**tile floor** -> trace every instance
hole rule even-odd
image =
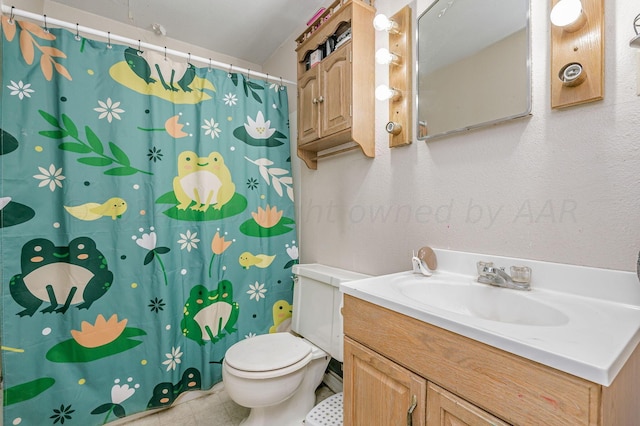
[[[237,426],[248,415],[249,409],[238,405],[229,398],[221,382],[207,392],[200,392],[196,391],[185,393],[172,408],[166,409],[153,414],[140,413],[131,417],[109,423],[109,426],[178,426]],[[316,392],[316,404],[335,393],[322,383]],[[0,410],[0,426],[2,423],[2,410]],[[0,392],[0,407],[2,404],[2,392]]]
[[[188,401],[186,397],[182,402],[169,409],[134,420],[128,419],[109,424],[115,426],[123,425],[132,426],[173,426],[177,425],[184,426],[237,426],[249,414],[249,409],[238,405],[231,400],[226,393],[222,384],[218,384],[208,393],[204,393],[200,396],[192,397]],[[334,393],[327,386],[321,385],[316,392],[316,401],[320,402]]]

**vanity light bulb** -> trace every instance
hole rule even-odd
[[[374,17],[373,24],[374,28],[378,31],[397,32],[397,27],[398,27],[397,23],[389,19],[386,15],[382,14],[378,14]]]
[[[580,0],[560,0],[553,8],[550,15],[550,19],[553,25],[564,28],[571,31],[571,30],[576,24],[580,24],[582,19],[584,19],[582,5]],[[575,30],[580,27],[572,29]]]
[[[381,48],[376,52],[375,57],[377,63],[383,65],[388,65],[392,63],[397,63],[399,59],[398,55],[391,53],[387,48]]]
[[[377,100],[383,101],[391,99],[395,100],[399,98],[401,93],[395,89],[391,88],[386,85],[379,85],[375,91],[375,96]]]

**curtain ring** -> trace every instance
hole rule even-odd
[[[137,55],[140,56],[142,55],[141,45],[141,41],[139,38],[138,43]]]
[[[80,41],[81,39],[81,37],[79,33],[79,23],[76,23],[76,31],[75,40]]]
[[[231,63],[228,71],[228,78],[231,78],[232,76],[232,72],[233,66]]]
[[[108,38],[107,48],[110,49],[112,48],[111,41],[111,34],[112,33],[108,32],[108,35],[107,40]]]
[[[11,6],[10,16],[9,18],[9,22],[10,24],[14,24],[14,11],[15,7],[13,6]]]
[[[191,54],[189,51],[188,55],[188,59],[187,64],[190,65],[191,65]]]
[[[250,80],[250,77],[251,69],[248,69],[247,72],[247,80]]]
[[[265,83],[267,83],[268,85],[269,81],[269,75],[270,74],[266,73]]]
[[[47,14],[43,15],[44,21],[44,31],[47,33],[49,33],[49,30],[47,26],[47,15],[45,15]]]
[[[164,50],[164,59],[165,61],[169,60],[167,58],[167,48],[165,45]]]
[[[283,79],[280,75],[280,90],[283,91],[284,89]]]
[[[208,72],[211,72],[212,70],[212,60],[210,57],[209,60]]]

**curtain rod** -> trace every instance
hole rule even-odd
[[[296,82],[241,67],[234,66],[230,64],[195,55],[140,41],[95,29],[63,21],[43,15],[36,14],[31,12],[2,4],[1,7],[3,13],[8,15],[12,18],[17,16],[44,22],[45,26],[49,24],[65,28],[81,33],[85,33],[102,37],[111,41],[117,41],[141,49],[143,48],[163,53],[169,54],[192,61],[200,62],[208,66],[229,71],[233,71],[255,77],[271,80],[276,83],[285,84],[296,86]]]

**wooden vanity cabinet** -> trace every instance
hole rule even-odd
[[[568,425],[623,426],[640,424],[640,345],[633,353],[612,384],[606,387],[501,350],[345,294],[343,311],[345,340],[344,375],[344,426],[407,425],[407,411],[415,394],[417,402],[412,418],[413,425],[527,425],[564,426]]]
[[[413,426],[425,426],[425,407],[422,402],[426,400],[427,383],[425,379],[350,339],[345,337],[344,352],[344,363],[350,367],[344,370],[343,380],[345,396],[344,401],[344,425],[393,425],[400,424],[399,419],[406,419],[411,406],[416,402],[412,415]]]
[[[360,149],[367,157],[375,157],[374,126],[374,30],[372,24],[375,8],[363,0],[337,0],[297,39],[298,83],[298,126],[297,153],[309,168],[316,169],[318,158],[353,149]],[[327,41],[349,29],[351,36],[328,52]],[[317,50],[322,53],[324,59],[310,63],[310,55]],[[317,153],[336,148],[326,153]]]
[[[429,381],[426,401],[427,417],[427,425],[432,425],[436,426],[444,425],[461,426],[465,425],[484,426],[507,426],[509,425],[494,416],[448,391],[430,382]]]

